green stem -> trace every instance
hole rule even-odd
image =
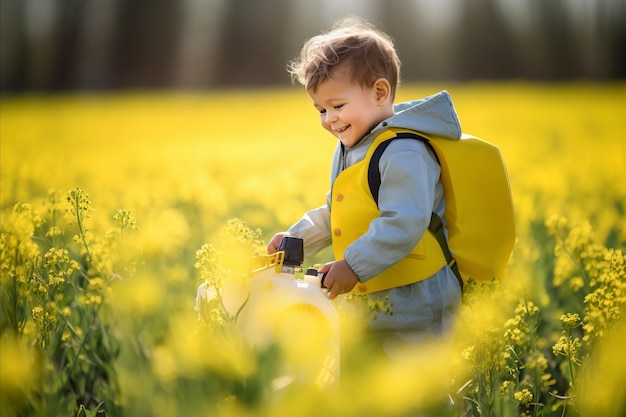
[[[528,301],[524,298],[526,325],[527,323],[529,334],[528,332],[529,339],[531,346],[531,357],[535,357],[536,353],[538,351],[536,343],[535,332],[535,328],[534,324],[531,319],[531,315],[529,310]],[[537,367],[535,364],[533,371],[533,376],[535,392],[534,393],[535,399],[535,403],[539,403],[539,396],[541,385],[541,380],[539,376]],[[538,412],[539,407],[535,406],[533,409],[533,416],[536,417]]]
[[[573,392],[576,393],[575,378],[574,364],[572,358],[571,339],[572,341],[571,334],[571,328],[568,328],[567,332],[568,334],[568,353],[567,355],[568,359],[568,363],[570,370],[570,376],[571,380],[570,382]]]
[[[562,247],[565,253],[572,262],[576,268],[580,273],[583,280],[585,284],[585,288],[586,292],[589,292],[591,287],[590,284],[590,280],[588,275],[581,264],[576,260],[572,252],[568,248],[566,244],[566,240],[563,236],[559,236],[562,244]]]
[[[14,321],[13,325],[15,334],[17,334],[19,329],[18,320],[19,322],[18,315],[18,303],[17,272],[17,268],[19,257],[19,252],[16,247],[15,253],[15,257],[13,283],[12,305],[12,314],[14,314]]]
[[[83,228],[83,216],[80,209],[80,203],[77,197],[74,201],[74,207],[76,215],[80,238],[81,238],[82,244],[87,254],[88,259],[92,258],[91,257],[89,246],[86,240],[86,229]]]
[[[99,311],[104,303],[104,299],[96,308],[90,322],[85,331],[84,337],[82,339],[77,352],[76,353],[76,358],[72,364],[66,375],[66,379],[60,392],[64,392],[67,388],[71,377],[77,364],[78,364],[81,353],[85,350],[85,346],[90,337],[94,330],[96,322],[99,318]],[[78,334],[65,318],[64,318],[70,329],[75,336],[78,337]],[[92,357],[98,364],[102,361],[100,359],[96,354],[96,358]],[[106,291],[106,287],[103,292],[104,294]]]

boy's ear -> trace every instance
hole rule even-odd
[[[384,78],[378,78],[374,83],[374,90],[376,95],[376,99],[379,104],[383,104],[389,100],[391,96],[391,86],[388,80]]]

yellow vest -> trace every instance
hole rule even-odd
[[[336,260],[342,260],[347,247],[358,238],[367,232],[370,222],[379,216],[379,209],[371,193],[368,182],[368,172],[369,162],[374,151],[380,143],[395,137],[397,131],[390,129],[379,135],[371,145],[363,160],[347,168],[337,176],[333,185],[332,192],[331,227],[333,252]],[[446,261],[440,246],[433,234],[427,231],[408,256],[366,282],[357,284],[352,291],[357,294],[365,294],[410,284],[423,280],[433,275],[445,265]]]

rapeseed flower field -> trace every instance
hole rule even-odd
[[[518,236],[506,281],[468,284],[451,357],[444,357],[427,345],[413,363],[396,366],[364,352],[342,363],[341,383],[331,388],[316,384],[276,383],[289,348],[278,345],[256,350],[247,344],[236,328],[237,315],[211,304],[196,311],[196,290],[204,281],[219,289],[246,276],[252,257],[264,254],[264,242],[299,218],[304,211],[323,203],[328,186],[330,159],[336,141],[321,129],[314,109],[302,89],[286,88],[200,92],[142,92],[10,97],[0,100],[0,391],[1,416],[320,416],[622,416],[626,411],[626,360],[622,352],[626,340],[624,251],[626,247],[626,155],[624,131],[626,83],[574,83],[552,84],[478,82],[446,85],[411,84],[400,87],[398,102],[449,89],[466,132],[498,144],[509,167]],[[357,353],[363,341],[357,331],[342,327],[342,349]],[[305,261],[310,266],[330,259],[328,251]],[[367,305],[373,311],[387,306]]]

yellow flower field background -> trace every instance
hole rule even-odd
[[[196,290],[220,261],[205,250],[208,243],[224,248],[227,234],[252,253],[276,232],[284,230],[306,210],[324,203],[335,140],[320,127],[317,113],[301,88],[286,88],[192,92],[140,92],[10,97],[0,100],[0,160],[1,256],[0,387],[2,416],[184,416],[188,415],[257,416],[369,415],[490,416],[621,416],[626,410],[623,377],[626,373],[624,308],[626,221],[625,83],[475,83],[442,85],[407,84],[399,88],[398,101],[424,97],[445,88],[452,94],[464,131],[498,144],[507,163],[514,201],[518,239],[506,281],[471,285],[466,293],[452,361],[431,358],[414,369],[386,367],[372,359],[373,366],[345,370],[340,388],[330,391],[308,386],[292,386],[277,392],[271,385],[281,358],[279,350],[252,351],[221,316],[199,320],[194,309]],[[453,386],[440,391],[430,383],[445,367]],[[329,251],[305,261],[309,265],[329,260]],[[241,260],[223,260],[231,267]]]

